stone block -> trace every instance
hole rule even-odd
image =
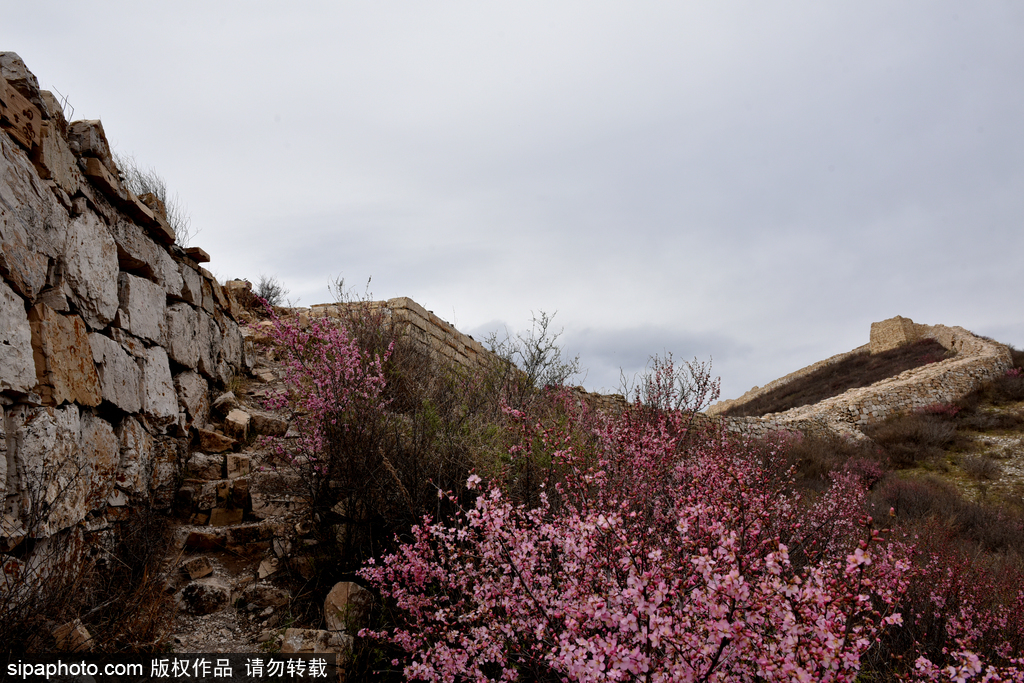
[[[243,519],[243,511],[239,509],[215,508],[211,509],[210,525],[216,527],[228,526],[241,523]]]
[[[101,334],[93,332],[88,336],[101,387],[102,398],[128,413],[137,413],[141,408],[140,391],[142,372],[137,362],[120,344]]]
[[[79,120],[71,123],[68,128],[68,140],[70,148],[75,155],[88,158],[95,158],[104,166],[105,170],[116,178],[119,172],[112,155],[101,121],[97,120]]]
[[[79,313],[92,330],[101,330],[111,322],[117,312],[119,303],[117,246],[105,225],[93,213],[86,213],[69,223],[67,238],[63,255],[65,281],[70,290],[69,295]]]
[[[182,570],[189,575],[192,580],[196,580],[208,576],[212,574],[214,570],[209,558],[201,556],[185,561],[181,566]]]
[[[220,455],[211,455],[200,453],[194,453],[188,464],[188,469],[195,478],[206,480],[219,480],[223,478],[224,474],[224,457]],[[214,506],[210,505],[207,508]]]
[[[184,408],[188,417],[185,427],[205,425],[209,418],[210,409],[209,400],[208,382],[197,373],[190,370],[180,373],[174,377],[174,385],[177,393],[179,406]]]
[[[118,485],[135,494],[142,494],[148,491],[149,483],[148,475],[151,467],[154,448],[153,438],[145,429],[140,422],[133,417],[129,416],[122,420],[116,431],[119,441],[119,448],[121,460],[120,469],[115,478]]]
[[[87,652],[93,649],[92,636],[80,620],[76,619],[53,629],[52,634],[55,640],[57,651],[62,653]]]
[[[89,484],[86,503],[89,509],[97,509],[103,506],[114,491],[115,478],[120,468],[119,440],[111,424],[89,412],[83,412],[80,417],[81,431],[80,451],[79,460],[88,464]]]
[[[35,249],[25,225],[20,222],[20,217],[13,212],[0,210],[0,274],[17,293],[32,301],[45,286],[49,260],[46,256]],[[0,176],[5,172],[5,168],[0,168]],[[35,207],[28,206],[28,210],[33,211]],[[0,192],[7,188],[0,186]]]
[[[137,337],[159,344],[164,343],[166,319],[166,293],[162,287],[149,280],[122,272],[117,278],[119,306],[115,321],[115,325]]]
[[[247,439],[251,420],[251,416],[246,412],[239,409],[234,409],[229,412],[224,420],[224,429],[228,436],[240,441],[244,441]]]
[[[7,498],[10,514],[17,519],[32,510],[50,510],[43,518],[24,519],[27,534],[35,538],[47,537],[84,519],[89,510],[89,494],[93,487],[92,465],[81,455],[81,422],[78,407],[73,404],[61,407],[33,407],[20,404],[6,411],[8,482]]]
[[[23,95],[0,79],[0,125],[13,139],[30,152],[39,144],[42,123],[43,119],[39,108]]]
[[[192,306],[184,302],[179,302],[167,307],[165,326],[167,341],[166,345],[170,358],[179,364],[192,369],[196,368],[199,358],[199,319],[198,314]]]
[[[31,391],[37,382],[32,342],[32,330],[23,300],[8,287],[4,282],[0,280],[0,391],[9,390],[25,393]]]
[[[369,591],[353,582],[339,582],[334,586],[325,599],[324,608],[324,615],[328,631],[343,631],[352,628],[356,630],[366,625],[373,602],[373,596]]]
[[[227,457],[226,470],[228,479],[234,479],[246,476],[250,473],[250,457],[245,455],[229,454]]]
[[[209,254],[199,247],[190,247],[185,249],[186,255],[193,261],[198,264],[207,263],[211,261]]]
[[[216,507],[223,507],[227,505],[230,499],[232,487],[230,481],[221,481],[216,483]]]
[[[182,279],[181,298],[185,301],[196,306],[202,306],[202,277],[194,268],[183,262],[178,264],[179,272]]]
[[[210,453],[221,453],[232,450],[237,444],[235,440],[212,431],[201,428],[196,428],[198,450]]]
[[[199,350],[199,357],[197,365],[198,371],[209,379],[218,379],[218,363],[221,347],[221,332],[215,320],[203,310],[197,311],[199,318],[198,334]]]
[[[96,369],[85,323],[77,316],[62,316],[43,304],[36,304],[29,313],[29,320],[39,394],[47,405],[59,405],[67,401],[89,406],[98,406],[102,399],[100,380]]]
[[[111,200],[120,205],[124,206],[129,201],[129,193],[121,184],[117,176],[110,171],[100,160],[92,157],[82,157],[78,162],[79,167],[82,171],[83,175]]]
[[[58,126],[54,121],[45,121],[41,128],[40,144],[33,153],[32,160],[41,178],[46,179],[51,179],[69,196],[74,196],[78,191],[83,180],[82,174],[76,160]]]
[[[17,53],[9,51],[0,52],[0,79],[5,80],[7,87],[14,89],[40,110],[44,118],[56,115],[42,98],[37,79],[27,67],[24,62]]]
[[[268,436],[285,436],[289,425],[288,421],[268,413],[254,412],[252,416],[251,428],[256,434]]]
[[[178,417],[178,403],[167,355],[162,347],[154,346],[145,350],[139,359],[142,374],[140,388],[141,411],[158,425],[167,425],[173,423]]]

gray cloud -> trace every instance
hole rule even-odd
[[[588,387],[615,388],[619,368],[639,370],[649,354],[669,349],[679,358],[713,356],[728,396],[867,341],[870,322],[899,314],[929,323],[954,324],[1024,347],[1024,324],[1018,314],[1024,213],[1024,41],[1024,10],[1014,3],[975,2],[967,12],[953,2],[771,3],[582,3],[311,4],[287,9],[273,3],[176,3],[173,9],[137,3],[108,3],[71,16],[57,3],[42,0],[13,7],[5,15],[6,48],[18,51],[43,84],[69,95],[79,117],[101,117],[115,147],[158,169],[189,208],[214,272],[224,277],[276,274],[305,305],[328,299],[327,284],[337,275],[358,286],[371,276],[375,297],[409,296],[472,332],[501,319],[515,332],[529,326],[531,310],[557,311],[567,347],[589,368]],[[83,35],[112,37],[81,47]]]

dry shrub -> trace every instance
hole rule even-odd
[[[869,425],[864,428],[864,433],[880,446],[895,468],[912,467],[919,463],[941,457],[945,448],[956,442],[956,426],[947,418],[937,415],[933,412],[915,412],[895,416],[875,425]]]
[[[961,458],[960,465],[962,469],[975,479],[988,480],[994,480],[999,478],[1002,473],[1002,469],[997,461],[986,455],[970,455]]]
[[[160,650],[174,613],[170,597],[164,593],[164,583],[160,568],[167,552],[170,535],[166,518],[144,505],[137,505],[125,521],[116,523],[106,530],[84,534],[76,527],[43,539],[25,539],[8,555],[0,583],[0,648],[8,653],[55,652],[57,647],[52,631],[56,627],[79,618],[92,637],[91,650],[99,652],[152,652]],[[23,568],[20,572],[13,571],[20,563]]]
[[[890,474],[881,481],[871,495],[871,500],[877,509],[893,509],[898,521],[913,523],[934,522],[947,529],[948,536],[960,543],[977,547],[990,552],[1007,552],[1024,557],[1024,517],[1006,509],[965,500],[954,486],[934,476],[908,478]]]

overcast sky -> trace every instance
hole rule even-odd
[[[868,341],[870,323],[901,314],[922,323],[955,325],[1024,347],[1024,5],[1016,0],[977,2],[542,2],[66,2],[34,0],[4,7],[0,49],[17,51],[44,87],[66,95],[76,118],[100,118],[114,149],[156,169],[185,205],[218,278],[276,276],[301,306],[332,300],[326,285],[339,275],[360,288],[369,277],[375,299],[407,295],[475,337],[528,328],[532,312],[553,312],[569,354],[579,354],[589,389],[616,389],[621,368],[631,375],[654,353],[712,360],[726,398]]]

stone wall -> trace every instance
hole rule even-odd
[[[729,431],[757,436],[776,431],[794,431],[813,432],[822,430],[863,439],[859,427],[883,420],[892,415],[934,404],[951,402],[968,394],[984,383],[1006,372],[1012,365],[1010,352],[1004,345],[977,336],[961,327],[915,324],[910,319],[898,317],[893,319],[873,324],[871,330],[871,347],[882,350],[920,339],[934,339],[945,348],[957,352],[955,357],[909,370],[866,387],[856,388],[815,404],[755,418],[721,418]],[[737,405],[760,393],[753,390],[739,399],[725,404]],[[850,354],[841,354],[809,368],[815,368]],[[806,373],[805,369],[782,378],[787,381]],[[864,352],[864,346],[850,353]],[[716,413],[721,411],[720,404],[716,404]],[[781,387],[781,379],[773,385]]]
[[[423,346],[439,356],[460,366],[472,369],[497,358],[479,342],[458,330],[454,326],[407,297],[398,297],[383,301],[358,302],[346,304],[319,304],[306,309],[294,309],[301,315],[324,316],[340,318],[347,314],[346,309],[355,306],[381,310],[401,325],[406,333]]]
[[[41,538],[78,527],[94,532],[125,516],[133,503],[169,505],[180,465],[188,456],[193,432],[208,425],[209,391],[225,385],[254,362],[221,284],[199,264],[209,259],[201,249],[181,249],[156,197],[138,197],[123,187],[100,121],[66,122],[56,97],[39,89],[35,78],[13,52],[0,54],[0,284],[0,493],[5,503],[0,524],[0,551],[9,551],[27,537]]]

